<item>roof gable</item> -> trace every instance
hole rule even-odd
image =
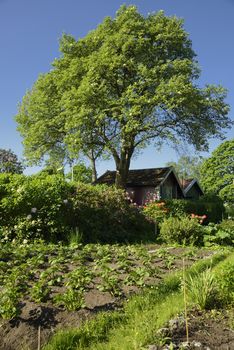
[[[204,193],[200,185],[198,180],[195,178],[193,179],[188,179],[182,180],[182,184],[185,195],[190,191],[193,186],[197,187],[201,194],[205,194]]]

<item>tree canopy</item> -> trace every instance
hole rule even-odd
[[[190,156],[184,155],[179,158],[177,162],[168,162],[167,161],[166,166],[172,166],[175,168],[176,172],[180,178],[186,179],[191,178],[195,178],[199,180],[200,178],[200,169],[203,161],[201,156]]]
[[[201,170],[201,179],[203,187],[206,192],[214,193],[218,195],[227,202],[234,202],[234,139],[224,142],[219,146],[215,149],[210,158],[206,159],[202,165]]]
[[[88,183],[92,183],[92,171],[91,167],[87,167],[83,162],[78,162],[80,163],[73,165],[71,171],[65,177],[76,182]]]
[[[105,152],[113,157],[116,165],[116,185],[125,186],[132,156],[140,148],[144,148],[152,142],[158,147],[165,142],[176,143],[182,141],[191,144],[198,150],[207,150],[209,136],[222,137],[222,129],[229,126],[228,107],[225,102],[226,90],[219,86],[208,85],[204,88],[199,88],[196,81],[200,73],[194,52],[188,35],[183,28],[183,21],[175,17],[166,17],[162,11],[145,16],[141,15],[135,6],[122,6],[113,18],[108,17],[94,30],[90,32],[83,38],[76,40],[70,35],[63,35],[60,42],[61,57],[55,60],[51,71],[39,77],[31,90],[24,97],[16,117],[25,148],[25,156],[32,162],[37,162],[58,149],[66,150],[70,153],[79,153],[101,155]]]
[[[24,168],[22,164],[18,159],[17,155],[12,151],[10,150],[0,149],[0,173],[7,173],[22,174]]]

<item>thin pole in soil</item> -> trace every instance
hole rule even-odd
[[[41,348],[41,328],[39,324],[38,331],[38,343],[37,350],[40,350]]]
[[[186,340],[188,344],[189,341],[189,336],[188,325],[187,308],[186,286],[185,275],[185,262],[183,257],[183,288],[184,304],[184,310],[185,320],[186,336]]]

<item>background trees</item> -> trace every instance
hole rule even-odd
[[[210,158],[206,159],[202,165],[201,170],[201,177],[202,185],[206,192],[218,194],[225,202],[234,203],[234,139],[224,142],[219,146],[215,149]]]
[[[0,173],[14,173],[19,174],[23,173],[23,170],[24,168],[22,164],[18,159],[17,155],[9,149],[10,150],[0,149]]]
[[[94,154],[100,156],[105,152],[113,157],[116,165],[116,185],[121,187],[125,186],[131,159],[137,149],[147,147],[151,142],[160,147],[165,141],[171,143],[186,142],[193,145],[198,150],[206,150],[208,146],[208,138],[212,136],[222,137],[222,129],[229,126],[228,107],[225,102],[226,91],[221,87],[210,86],[200,89],[195,82],[199,75],[199,70],[188,34],[183,30],[183,21],[173,17],[168,17],[162,12],[145,17],[139,14],[135,6],[122,6],[114,19],[107,17],[98,27],[83,38],[76,41],[72,36],[64,35],[60,43],[61,57],[53,62],[53,70],[39,77],[32,90],[27,93],[21,104],[16,118],[19,130],[24,140],[25,156],[32,162],[37,162],[57,149],[65,149],[72,153]]]
[[[91,167],[88,167],[82,162],[79,163],[73,166],[71,170],[66,176],[69,179],[77,182],[88,183],[92,183],[92,171]]]
[[[200,178],[200,169],[203,161],[202,157],[196,156],[190,156],[184,155],[179,158],[177,162],[170,162],[166,163],[166,166],[172,166],[175,168],[176,172],[180,178],[188,179],[189,178],[195,178],[199,180]]]

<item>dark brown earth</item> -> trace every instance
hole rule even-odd
[[[37,350],[39,342],[42,345],[47,343],[49,339],[54,333],[60,329],[79,327],[82,322],[95,316],[97,312],[117,309],[121,308],[123,301],[132,294],[139,292],[139,288],[135,286],[124,286],[122,297],[115,297],[108,292],[102,292],[98,290],[93,286],[85,295],[86,308],[76,311],[68,311],[63,307],[57,307],[49,300],[45,303],[38,304],[27,298],[21,302],[21,311],[20,316],[9,321],[0,320],[0,350]],[[187,250],[183,248],[171,248],[169,252],[175,256],[172,266],[166,267],[163,258],[155,259],[153,265],[160,269],[163,275],[172,271],[177,270],[182,268],[182,262],[181,255]],[[196,260],[203,258],[210,257],[212,252],[200,250],[196,257],[192,256],[186,259],[186,266],[192,265]],[[149,277],[149,284],[158,284],[161,278],[155,276],[154,281]],[[157,246],[149,246],[148,251],[154,251]],[[194,321],[194,333],[198,324]],[[224,348],[229,350],[234,349],[234,345],[233,348]],[[59,289],[56,286],[54,290]]]
[[[151,345],[148,349],[155,350],[169,349],[172,342],[174,350],[181,349],[193,350],[197,349],[202,350],[234,350],[234,308],[226,310],[221,310],[201,311],[195,310],[190,312],[188,320],[189,332],[189,343],[186,344],[186,335],[185,326],[174,329],[166,344],[162,346]],[[183,343],[185,347],[182,347]]]
[[[97,290],[91,290],[86,296],[86,300],[87,308],[76,311],[68,311],[63,308],[56,307],[52,304],[47,303],[39,305],[28,300],[22,303],[22,311],[20,316],[8,322],[2,322],[0,329],[0,350],[25,350],[38,349],[38,342],[45,344],[54,332],[60,329],[79,327],[83,321],[95,316],[96,312],[117,309],[121,303],[107,292],[100,292]]]

